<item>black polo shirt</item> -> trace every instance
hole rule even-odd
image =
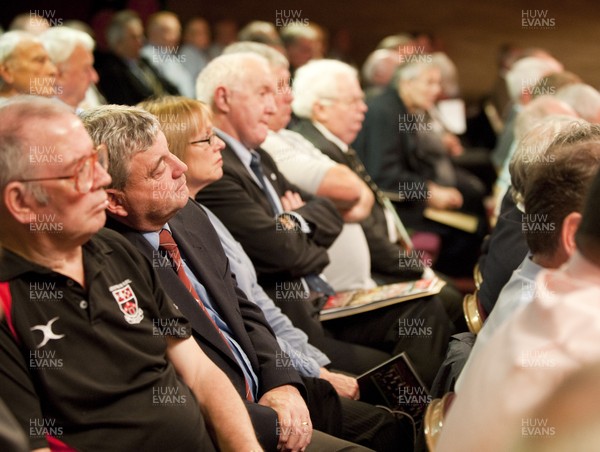
[[[82,247],[86,288],[73,280],[3,249],[0,258],[0,297],[5,310],[5,318],[0,325],[0,395],[29,436],[31,449],[46,447],[48,435],[79,450],[122,451],[206,450],[209,439],[198,404],[190,389],[181,381],[166,357],[166,335],[188,337],[190,333],[187,321],[163,291],[151,265],[120,235],[108,230],[103,230]]]

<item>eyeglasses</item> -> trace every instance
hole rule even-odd
[[[67,176],[49,177],[40,178],[22,179],[16,180],[19,182],[35,182],[51,180],[74,180],[75,189],[81,194],[85,194],[89,192],[93,186],[96,173],[96,163],[99,163],[102,168],[106,170],[108,166],[108,151],[105,145],[96,146],[94,153],[86,157],[84,157],[78,161],[75,170],[75,174]]]
[[[203,143],[208,143],[210,147],[216,144],[216,140],[218,137],[216,134],[212,133],[208,138],[200,140],[193,141],[188,144],[195,145]]]

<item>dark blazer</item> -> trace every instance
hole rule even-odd
[[[370,216],[361,222],[362,227],[369,247],[371,261],[372,273],[379,273],[405,279],[419,279],[422,269],[410,270],[399,266],[399,258],[400,246],[389,241],[386,220],[383,207],[379,203],[375,202]],[[334,143],[326,139],[320,131],[308,119],[299,119],[292,129],[302,135],[316,147],[333,160],[340,164],[344,164],[354,170],[365,183],[369,184],[354,167],[351,161],[343,151]]]
[[[94,65],[99,77],[98,88],[110,104],[135,105],[140,102],[158,94],[149,87],[140,81],[131,71],[124,60],[112,53],[103,53],[95,52],[95,58],[96,60]],[[176,87],[165,79],[142,57],[139,62],[154,74],[166,93],[176,95],[179,93]]]
[[[263,172],[280,197],[288,190],[298,192],[307,204],[296,210],[310,225],[311,233],[307,235],[301,232],[284,232],[279,228],[267,198],[262,189],[251,176],[231,148],[227,147],[222,151],[224,176],[219,180],[197,193],[196,199],[216,214],[233,235],[241,244],[255,266],[260,283],[266,289],[277,281],[290,281],[311,273],[320,273],[329,262],[327,250],[341,231],[344,222],[332,202],[327,199],[310,195],[287,181],[277,168],[272,158],[264,150],[256,149],[261,158]]]
[[[259,307],[250,301],[238,287],[229,269],[229,262],[223,250],[218,236],[203,209],[194,201],[190,199],[185,207],[168,222],[183,259],[209,293],[214,306],[224,321],[229,325],[234,337],[246,354],[259,380],[258,398],[275,387],[290,384],[296,386],[306,399],[306,392],[302,381],[294,368],[289,364],[290,360],[282,359],[282,352],[272,331]],[[193,336],[206,354],[229,378],[245,402],[263,446],[267,447],[266,435],[271,435],[276,444],[276,431],[273,427],[277,415],[269,409],[245,400],[245,380],[244,375],[230,349],[222,339],[211,322],[185,287],[171,266],[162,265],[155,251],[141,233],[109,218],[106,226],[121,233],[145,256],[152,262],[167,293],[190,322]]]

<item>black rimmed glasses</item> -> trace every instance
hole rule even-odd
[[[216,139],[219,137],[213,132],[208,138],[200,140],[196,140],[189,143],[189,144],[194,145],[200,144],[203,143],[208,143],[210,147],[216,144]]]
[[[45,177],[41,178],[19,179],[18,182],[35,182],[51,180],[74,180],[75,189],[81,194],[86,194],[92,189],[94,182],[96,171],[96,163],[99,163],[102,168],[106,170],[108,166],[108,151],[105,145],[101,145],[95,148],[95,152],[88,156],[84,157],[77,162],[74,174],[67,176]]]

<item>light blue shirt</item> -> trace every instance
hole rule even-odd
[[[257,397],[258,379],[247,356],[241,347],[233,337],[233,333],[217,312],[212,303],[211,298],[205,288],[199,281],[187,265],[184,258],[182,257],[184,270],[210,316],[219,328],[228,342],[233,353],[245,376],[250,388],[254,400],[258,400]],[[147,232],[142,234],[154,249],[158,251],[160,242],[159,232]],[[167,223],[163,228],[171,231]]]
[[[320,368],[331,363],[328,357],[315,347],[308,343],[308,338],[305,333],[293,326],[292,322],[285,316],[264,291],[258,283],[254,267],[250,259],[239,242],[237,242],[221,221],[210,211],[206,207],[202,206],[208,215],[219,236],[222,245],[230,263],[231,272],[235,275],[239,288],[247,295],[249,300],[257,304],[262,310],[275,335],[282,350],[289,355],[295,368],[301,375],[309,377],[318,377],[320,373]]]

